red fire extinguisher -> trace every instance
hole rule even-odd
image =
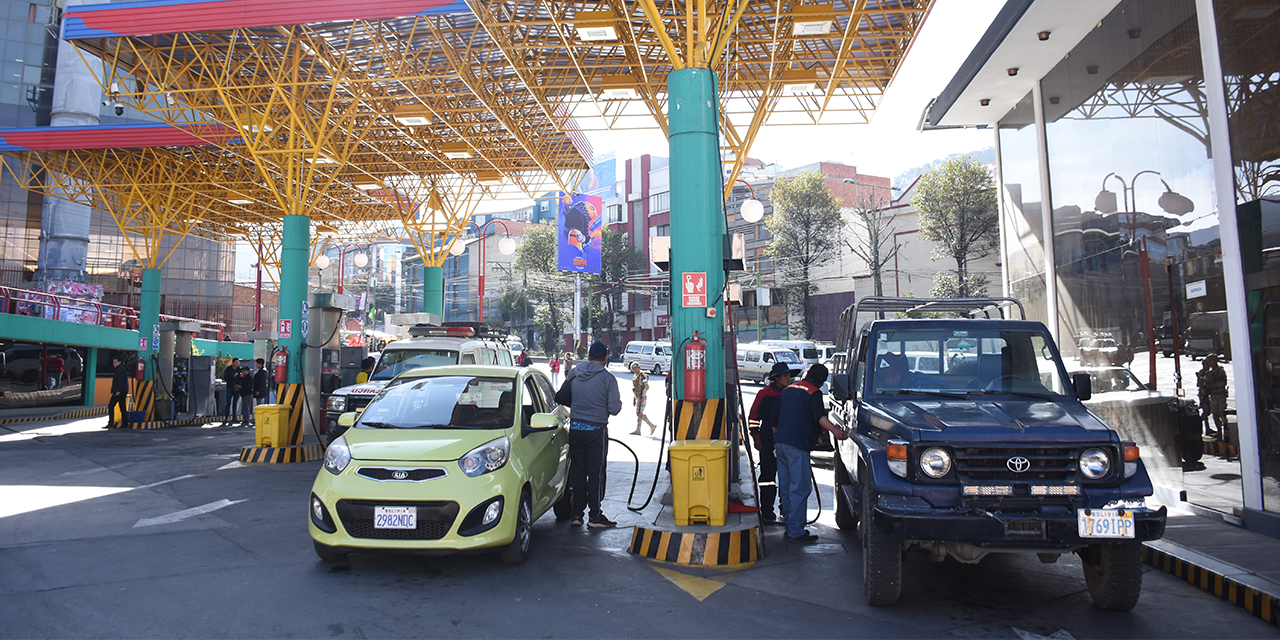
[[[137,361],[136,365],[135,374],[135,380],[141,381],[145,379],[145,361],[140,357]]]
[[[275,382],[283,384],[287,381],[287,368],[288,352],[286,348],[280,347],[273,358]]]
[[[688,402],[704,402],[706,398],[706,348],[705,343],[696,330],[694,336],[684,348],[685,366],[683,399]]]

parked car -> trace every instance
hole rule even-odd
[[[1142,449],[1148,457],[1163,459],[1163,464],[1147,465],[1155,483],[1167,486],[1180,486],[1181,482],[1175,476],[1158,477],[1168,472],[1174,472],[1181,467],[1183,462],[1194,463],[1202,457],[1203,445],[1201,437],[1202,432],[1198,406],[1194,400],[1180,397],[1172,393],[1151,390],[1127,368],[1110,366],[1082,368],[1070,375],[1084,374],[1090,377],[1092,391],[1091,398],[1083,403],[1090,411],[1117,430],[1124,439],[1132,441]]]
[[[762,345],[787,348],[797,355],[800,359],[802,372],[807,372],[809,367],[820,362],[823,356],[823,352],[815,342],[806,340],[786,340],[769,339],[758,341]]]
[[[903,554],[916,548],[941,561],[948,556],[974,564],[990,553],[1031,552],[1047,563],[1074,551],[1082,560],[1085,582],[1096,605],[1107,610],[1132,609],[1141,594],[1143,542],[1162,537],[1168,510],[1144,504],[1154,490],[1138,447],[1085,408],[1092,391],[1089,375],[1068,377],[1050,333],[1042,323],[1027,320],[964,318],[975,311],[1002,305],[1022,307],[1013,299],[961,300],[866,297],[842,314],[838,344],[853,344],[851,358],[838,364],[832,379],[832,420],[851,436],[838,442],[834,463],[835,522],[843,530],[860,534],[865,597],[875,607],[896,604],[901,591]],[[938,374],[907,373],[903,353],[912,351],[965,354]],[[915,319],[873,319],[856,328],[860,313],[904,312],[924,304],[959,318]]]
[[[627,346],[622,356],[622,361],[625,368],[630,370],[632,363],[639,363],[642,369],[655,375],[662,375],[671,371],[673,349],[669,342],[642,341],[632,341]]]
[[[317,555],[324,561],[338,561],[353,551],[408,551],[434,554],[497,550],[504,563],[523,564],[531,548],[531,525],[548,510],[568,516],[567,486],[568,452],[567,410],[555,404],[551,383],[542,372],[526,368],[459,365],[411,369],[389,383],[358,417],[354,412],[343,413],[340,420],[350,427],[327,448],[322,469],[316,475],[309,501],[309,530]]]
[[[780,361],[788,364],[800,371],[803,367],[800,357],[788,348],[768,345],[761,343],[750,343],[742,345],[737,345],[737,364],[740,380],[747,382],[754,382],[766,386],[771,383],[767,376],[775,363]]]

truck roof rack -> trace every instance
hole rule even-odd
[[[1025,309],[1018,299],[1007,297],[956,298],[918,298],[875,296],[870,296],[862,298],[842,312],[837,335],[837,346],[839,350],[846,350],[857,328],[854,324],[861,313],[897,313],[902,314],[914,312],[958,314],[963,316],[991,318],[994,312],[1000,319],[1004,317],[1004,309],[1016,307],[1022,320],[1026,319]]]

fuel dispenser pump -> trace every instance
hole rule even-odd
[[[310,331],[303,344],[304,355],[303,366],[304,396],[306,404],[304,413],[307,421],[314,421],[310,430],[316,433],[327,432],[329,417],[324,409],[329,393],[344,386],[344,365],[348,350],[342,346],[340,332],[341,321],[345,312],[356,309],[356,299],[351,296],[328,292],[312,293],[308,319]]]
[[[192,417],[189,402],[189,373],[193,336],[201,330],[198,322],[178,320],[159,323],[160,347],[155,359],[157,384],[155,405],[156,417],[161,420],[184,419]]]

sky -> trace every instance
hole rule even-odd
[[[837,162],[857,167],[860,174],[892,178],[906,171],[952,154],[974,151],[994,146],[993,132],[986,130],[954,130],[923,132],[916,131],[924,107],[944,89],[1006,0],[936,0],[931,12],[868,125],[761,128],[748,156],[789,169],[823,161]],[[621,161],[647,154],[668,157],[668,144],[655,124],[651,130],[622,132],[588,132],[588,137],[598,158],[611,152]],[[254,279],[255,254],[245,243],[237,243],[236,280],[242,282]],[[517,209],[529,203],[504,200],[494,207],[479,207],[482,212]]]

